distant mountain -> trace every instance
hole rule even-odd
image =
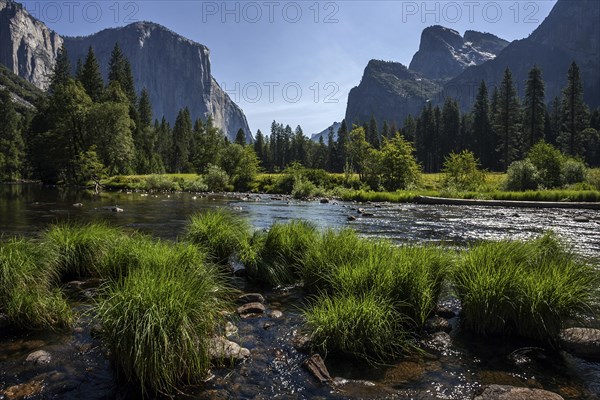
[[[116,42],[130,61],[136,87],[140,91],[145,87],[149,92],[155,117],[160,118],[164,115],[171,123],[175,121],[178,111],[187,105],[193,118],[205,118],[208,114],[212,115],[216,126],[220,127],[233,141],[240,127],[244,130],[248,140],[252,140],[251,132],[243,112],[220,87],[212,75],[208,48],[181,36],[160,25],[147,22],[134,23],[120,28],[108,29],[87,37],[62,37],[31,16],[21,4],[6,0],[0,0],[0,63],[16,74],[43,90],[47,89],[58,51],[64,42],[73,65],[87,54],[89,46],[93,47],[106,80],[110,54]]]
[[[417,115],[428,100],[440,105],[447,96],[457,99],[463,111],[470,110],[481,81],[485,81],[490,89],[501,82],[505,69],[509,67],[518,86],[519,94],[524,96],[524,83],[532,66],[536,64],[541,68],[546,86],[546,99],[548,103],[556,96],[560,96],[565,85],[568,68],[574,60],[579,65],[584,84],[585,100],[592,107],[600,106],[600,27],[600,0],[558,0],[550,14],[529,37],[506,45],[506,41],[491,34],[467,31],[463,37],[456,31],[439,26],[430,27],[424,30],[419,51],[414,56],[409,69],[397,63],[370,60],[359,86],[351,90],[348,98],[346,122],[367,121],[373,114],[380,124],[383,120],[394,121],[400,126],[407,114]]]
[[[312,134],[311,136],[311,140],[316,142],[320,142],[319,141],[321,137],[323,138],[325,142],[327,142],[330,128],[333,128],[334,137],[337,141],[337,134],[341,126],[341,122],[334,122],[332,125],[319,133]]]
[[[384,120],[390,123],[394,122],[397,126],[401,126],[407,115],[419,113],[422,108],[441,88],[439,84],[426,78],[420,74],[410,70],[400,63],[375,60],[371,60],[366,67],[360,84],[352,89],[349,94],[345,118],[348,125],[369,120],[373,115],[380,127]]]
[[[488,33],[482,33],[474,31],[466,31],[464,37],[454,30],[437,25],[425,29],[422,34],[419,51],[414,56],[409,67],[413,71],[418,72],[429,79],[442,80],[455,77],[470,66],[478,65],[495,58],[510,42]]]
[[[549,103],[555,96],[559,96],[566,85],[568,68],[574,60],[579,66],[584,86],[585,100],[591,107],[600,106],[600,42],[600,0],[558,0],[548,17],[543,22],[528,38],[511,42],[496,58],[478,66],[469,68],[446,84],[446,91],[457,96],[463,109],[470,108],[474,98],[474,89],[483,79],[490,87],[500,83],[505,69],[510,68],[522,97],[524,93],[524,83],[532,66],[536,64],[541,68],[546,86],[546,99]]]
[[[18,112],[34,109],[36,105],[44,95],[44,92],[31,83],[11,72],[9,69],[2,65],[0,65],[0,89],[7,89],[10,93],[16,108]]]

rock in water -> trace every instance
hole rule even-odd
[[[239,296],[237,300],[239,304],[255,303],[259,303],[264,304],[265,300],[263,295],[259,293],[247,293]]]
[[[560,345],[567,351],[578,357],[597,360],[600,360],[600,329],[584,328],[570,328],[561,331],[560,338]]]
[[[248,303],[239,307],[238,306],[237,313],[240,315],[256,314],[260,314],[264,313],[265,309],[265,307],[263,304],[256,302],[252,303]]]
[[[50,354],[47,351],[43,350],[38,350],[28,355],[25,361],[29,363],[38,364],[46,364],[50,363],[52,358]]]
[[[303,366],[321,383],[326,383],[332,381],[332,379],[325,365],[323,360],[319,354],[314,354],[303,363]]]
[[[218,364],[220,364],[228,361],[233,362],[241,360],[250,356],[250,351],[247,349],[242,347],[238,344],[223,337],[214,337],[209,342],[209,353],[212,360]]]
[[[478,395],[474,397],[474,400],[564,400],[563,397],[555,393],[539,389],[534,389],[500,385],[490,385],[483,388],[483,391]]]

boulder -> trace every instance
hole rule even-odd
[[[320,198],[320,203],[323,204],[327,204],[331,201],[330,200],[326,198],[322,198],[321,200]]]
[[[282,318],[283,314],[280,310],[273,310],[269,312],[269,317],[273,319],[277,319]]]
[[[475,396],[473,400],[564,400],[563,397],[555,393],[539,389],[535,389],[501,385],[488,385],[490,386],[485,386],[480,394]]]
[[[561,331],[559,338],[561,347],[570,353],[576,356],[589,359],[600,360],[600,329],[584,328],[569,328]]]

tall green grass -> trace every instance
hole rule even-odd
[[[453,284],[458,297],[461,301],[463,317],[462,322],[464,327],[480,335],[518,335],[550,342],[555,340],[566,321],[594,313],[597,309],[600,279],[596,270],[581,260],[575,255],[552,234],[547,234],[537,239],[526,242],[506,241],[479,244],[472,247],[462,257],[452,275]]]
[[[250,226],[246,220],[235,215],[228,211],[221,209],[215,209],[202,212],[192,216],[188,225],[185,237],[188,241],[201,246],[215,263],[222,264],[227,264],[230,257],[248,246],[248,242],[250,237]]]
[[[256,233],[251,241],[256,251],[243,252],[242,260],[246,265],[250,277],[262,282],[275,286],[296,283],[299,279],[300,271],[307,251],[318,241],[319,236],[314,224],[304,221],[298,220],[285,223],[276,223],[271,226],[267,233]]]
[[[120,230],[101,223],[78,225],[67,223],[51,226],[44,234],[43,240],[52,248],[56,255],[58,272],[62,276],[66,278],[91,277],[102,277],[105,257],[112,252],[116,244],[123,239],[124,233]]]
[[[57,268],[53,261],[52,249],[23,239],[11,239],[6,242],[0,244],[0,311],[7,314],[10,324],[20,329],[51,329],[71,326],[73,316],[70,308],[61,292],[55,288],[58,278]]]
[[[403,316],[389,300],[374,293],[362,295],[343,295],[332,297],[322,295],[316,298],[304,312],[307,327],[311,333],[313,341],[320,350],[326,352],[347,354],[376,363],[383,363],[396,358],[403,352],[412,348],[408,335],[402,325]]]
[[[119,370],[128,380],[136,382],[146,391],[168,394],[174,393],[180,385],[197,382],[207,375],[210,364],[208,341],[222,324],[223,317],[221,311],[228,308],[232,291],[225,283],[224,278],[218,270],[204,262],[204,256],[194,245],[157,243],[145,254],[136,254],[136,264],[122,280],[113,281],[105,286],[96,308],[97,315],[103,327],[103,334],[113,353],[114,360]]]

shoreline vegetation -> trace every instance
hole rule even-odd
[[[552,232],[528,241],[479,242],[462,249],[414,244],[398,246],[388,241],[361,238],[351,229],[318,231],[309,221],[297,221],[275,224],[267,231],[253,231],[246,220],[222,208],[192,215],[183,238],[177,242],[163,241],[102,224],[51,226],[36,239],[1,238],[0,247],[0,310],[14,329],[69,329],[78,315],[70,306],[65,288],[69,279],[99,279],[99,291],[91,301],[91,317],[102,326],[102,337],[120,377],[137,385],[142,392],[172,394],[201,381],[216,363],[211,357],[210,340],[222,332],[237,293],[231,285],[231,261],[238,260],[246,268],[247,278],[268,288],[296,285],[306,294],[301,308],[304,321],[303,331],[308,335],[313,351],[355,357],[374,364],[388,364],[406,355],[420,354],[419,339],[427,322],[435,313],[442,296],[454,296],[462,303],[461,324],[466,330],[481,337],[505,336],[529,338],[549,348],[558,348],[560,331],[578,321],[582,323],[598,317],[600,277],[597,268],[578,256]]]
[[[316,170],[306,170],[298,173],[294,172],[275,174],[259,174],[250,186],[249,193],[281,195],[289,195],[302,200],[323,198],[336,199],[344,201],[406,203],[426,202],[421,197],[431,197],[445,199],[485,200],[525,202],[588,203],[600,202],[600,192],[592,182],[579,184],[560,189],[515,191],[504,190],[503,186],[507,176],[499,173],[485,173],[484,183],[479,190],[467,191],[449,190],[444,186],[445,174],[422,174],[420,187],[408,190],[388,191],[375,191],[360,187],[357,175],[334,174]],[[126,190],[132,191],[187,192],[201,193],[210,192],[209,188],[205,183],[204,176],[195,174],[163,174],[161,175],[132,175],[111,177],[102,181],[103,188],[111,191]],[[593,178],[600,174],[600,170],[593,170],[589,175]]]

